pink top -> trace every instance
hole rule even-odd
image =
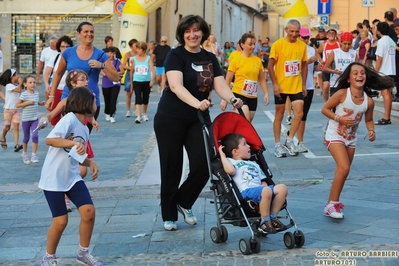
[[[363,60],[365,55],[366,55],[366,50],[365,46],[368,42],[371,46],[371,42],[370,39],[366,38],[365,40],[360,42],[359,47],[359,60]]]

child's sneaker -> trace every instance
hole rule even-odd
[[[274,234],[276,233],[276,229],[274,228],[273,227],[271,223],[267,221],[264,222],[259,226],[258,231],[262,232],[260,233],[269,234]]]
[[[27,153],[22,153],[22,159],[25,164],[29,165],[31,162],[31,161]]]
[[[58,262],[55,256],[51,256],[51,257],[45,255],[42,260],[41,266],[57,266],[58,264]]]
[[[72,212],[71,204],[69,199],[66,198],[65,200],[65,204],[68,212]]]
[[[31,162],[34,163],[39,163],[39,158],[36,154],[32,154],[31,158]]]
[[[273,218],[275,219],[271,219],[271,224],[275,230],[276,229],[278,231],[283,231],[287,229],[286,225],[285,225],[277,218]]]
[[[326,203],[324,210],[324,215],[336,219],[343,219],[344,217],[344,215],[342,211],[345,205],[339,202],[331,202],[327,204]]]
[[[185,209],[183,208],[179,205],[177,205],[177,208],[178,210],[184,217],[185,222],[190,225],[194,225],[197,224],[197,219],[193,213],[191,209]]]
[[[164,224],[164,229],[170,231],[177,230],[177,226],[175,221],[165,221]]]
[[[103,266],[104,264],[96,258],[91,255],[88,251],[86,252],[78,251],[76,258],[77,262],[84,265],[93,266]]]

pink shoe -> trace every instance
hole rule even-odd
[[[331,203],[326,204],[324,210],[324,215],[336,219],[343,219],[344,217],[344,215],[342,211],[345,205],[340,202],[333,202],[335,203],[329,202]]]

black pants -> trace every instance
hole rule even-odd
[[[100,106],[97,106],[96,113],[95,111],[94,118],[96,119],[96,121],[99,115],[100,110]],[[93,127],[91,123],[88,123],[87,126],[89,130],[89,135],[91,132]]]
[[[162,217],[164,221],[178,221],[177,204],[187,209],[191,209],[208,180],[209,176],[201,124],[198,120],[184,120],[157,113],[154,118],[154,127],[159,151],[161,178],[161,205]],[[181,179],[183,163],[183,149],[184,147],[188,155],[190,171],[187,178],[179,188]]]
[[[143,105],[148,105],[149,101],[150,89],[150,82],[140,82],[134,81],[133,83],[133,87],[135,94],[135,103],[136,105],[140,105],[145,104]]]
[[[113,87],[109,88],[102,88],[103,95],[104,99],[104,105],[105,105],[104,109],[104,113],[110,115],[110,116],[114,116],[116,109],[117,101],[120,90],[120,85],[114,85]]]

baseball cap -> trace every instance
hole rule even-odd
[[[299,34],[300,36],[305,37],[311,36],[310,31],[307,27],[301,27]]]
[[[331,28],[327,30],[327,34],[328,33],[331,31],[335,31],[333,32],[337,33],[337,30],[333,28]]]
[[[353,36],[351,32],[343,32],[341,35],[341,42],[343,41],[347,41],[352,42],[353,40]]]

